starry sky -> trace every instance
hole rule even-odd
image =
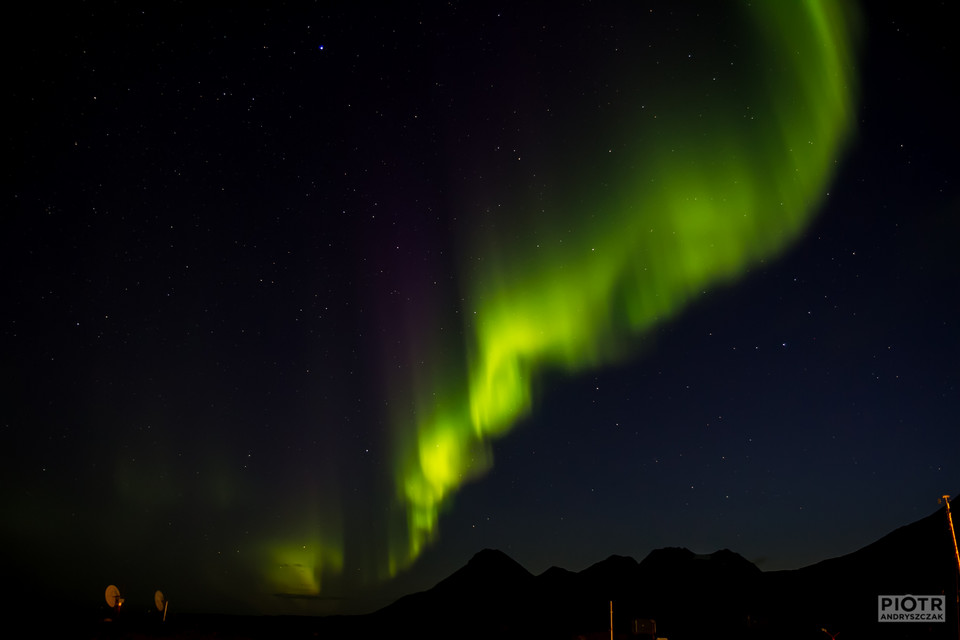
[[[578,571],[614,553],[640,559],[659,546],[685,546],[702,554],[729,547],[766,570],[796,568],[852,551],[937,509],[936,499],[960,488],[958,238],[957,133],[953,96],[957,54],[945,3],[824,2],[806,3],[397,3],[396,7],[300,3],[257,8],[85,3],[57,9],[19,8],[6,23],[6,157],[3,184],[2,445],[3,565],[28,593],[95,606],[111,582],[137,607],[148,608],[158,587],[179,610],[222,613],[317,614],[370,611],[440,581],[485,547],[502,549],[535,574],[555,565]]]

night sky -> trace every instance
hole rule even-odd
[[[279,4],[260,9],[119,3],[22,8],[5,19],[5,155],[2,248],[2,543],[4,572],[31,594],[98,607],[112,582],[135,608],[149,608],[156,588],[180,611],[317,614],[372,611],[403,594],[431,587],[483,548],[500,548],[535,574],[555,565],[578,571],[615,553],[641,559],[655,547],[684,546],[702,554],[729,547],[765,570],[796,568],[850,552],[937,509],[937,497],[960,491],[958,237],[956,45],[945,3],[793,3],[511,3]]]

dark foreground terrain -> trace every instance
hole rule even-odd
[[[388,638],[412,636],[418,638],[609,638],[610,601],[614,609],[613,625],[616,637],[637,637],[655,621],[656,637],[684,640],[698,638],[798,639],[837,636],[838,640],[912,638],[953,639],[958,637],[956,560],[944,509],[902,528],[851,554],[792,571],[764,572],[729,549],[702,556],[681,548],[656,549],[639,563],[629,557],[613,556],[577,573],[554,567],[536,577],[502,552],[487,549],[476,554],[468,564],[429,590],[407,596],[370,615],[317,618],[177,615],[162,623],[157,616],[125,614],[105,623],[106,611],[46,610],[45,615],[32,614],[36,636],[79,638]],[[878,622],[878,597],[887,594],[945,595],[944,622]]]

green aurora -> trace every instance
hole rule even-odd
[[[656,114],[638,113],[634,130],[619,133],[644,143],[621,145],[619,167],[607,166],[613,179],[596,189],[562,194],[548,217],[566,222],[561,234],[534,224],[514,235],[528,240],[503,249],[503,238],[492,238],[476,253],[495,257],[487,272],[470,271],[467,276],[468,303],[477,311],[467,328],[467,366],[460,372],[439,365],[440,376],[419,390],[416,425],[400,424],[401,439],[415,435],[415,445],[401,449],[394,469],[408,528],[392,551],[389,573],[413,561],[437,533],[439,514],[458,487],[491,465],[490,440],[507,432],[530,409],[537,373],[552,369],[574,374],[628,356],[636,336],[680,312],[703,288],[735,279],[754,263],[776,255],[803,232],[817,210],[852,130],[854,93],[851,16],[836,2],[811,0],[804,2],[761,2],[749,7],[751,26],[758,32],[754,62],[737,64],[749,73],[730,82],[728,95],[712,98],[708,111],[693,102]],[[693,93],[710,79],[692,79]]]
[[[767,1],[738,4],[741,16],[710,44],[722,50],[724,78],[678,68],[651,87],[642,79],[621,79],[625,88],[613,108],[566,139],[531,139],[544,158],[537,176],[546,186],[536,194],[517,186],[521,178],[497,171],[485,197],[504,203],[497,215],[483,216],[464,235],[458,284],[462,298],[457,331],[444,330],[448,317],[426,319],[420,336],[411,337],[410,362],[403,375],[388,379],[392,425],[394,507],[385,526],[386,549],[348,549],[341,536],[324,536],[312,548],[277,545],[271,563],[286,567],[314,566],[313,577],[300,569],[275,572],[269,580],[280,589],[304,593],[321,590],[320,573],[339,573],[347,556],[374,554],[360,562],[378,579],[390,578],[411,564],[438,535],[440,515],[463,484],[482,475],[492,464],[490,441],[505,434],[532,409],[538,380],[546,373],[576,374],[634,356],[643,333],[679,314],[705,289],[733,281],[758,262],[773,258],[804,232],[820,206],[852,134],[856,88],[854,68],[858,21],[847,4],[830,0]],[[461,193],[465,208],[476,199]],[[325,548],[322,564],[314,551]],[[282,585],[295,572],[295,584]]]

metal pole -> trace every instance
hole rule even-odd
[[[610,604],[610,640],[613,640],[613,604],[611,599]]]
[[[958,572],[960,572],[960,550],[958,550],[957,542],[950,509],[950,495],[945,495],[941,497],[945,504],[945,508],[951,536],[951,540],[953,544]]]
[[[950,495],[943,495],[942,500],[944,504],[951,536],[951,541],[953,545],[955,554],[955,558],[957,566],[957,574],[955,574],[955,584],[960,584],[957,581],[957,576],[960,576],[960,552],[958,549],[957,542],[950,509]],[[956,593],[956,608],[958,619],[957,623],[958,627],[958,640],[960,640],[960,585],[955,589]]]

